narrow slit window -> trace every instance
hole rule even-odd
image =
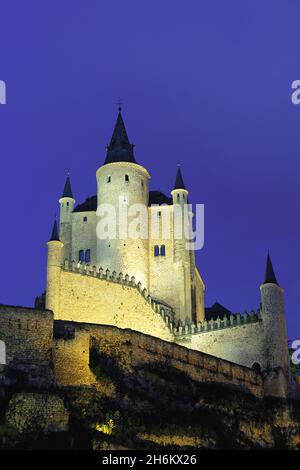
[[[83,222],[86,223],[88,219],[87,220],[87,216],[86,216],[84,217],[83,218]]]
[[[165,245],[161,245],[160,250],[160,254],[161,256],[165,256],[166,254]]]
[[[111,176],[108,176],[107,179],[107,183],[110,183],[111,181]]]
[[[125,181],[128,182],[129,182],[129,175],[127,174],[125,174]]]

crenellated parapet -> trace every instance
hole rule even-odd
[[[180,324],[173,328],[172,333],[177,337],[181,337],[194,334],[200,334],[220,330],[242,326],[260,322],[262,321],[261,311],[260,308],[256,312],[252,309],[249,314],[246,310],[242,316],[240,313],[230,315],[230,317],[225,316],[222,318],[218,317],[215,319],[211,319],[211,320],[196,324],[193,323],[189,324]]]
[[[199,323],[177,323],[174,321],[175,313],[172,308],[151,297],[146,289],[142,286],[141,282],[137,282],[134,276],[129,276],[128,274],[118,273],[102,267],[98,268],[87,263],[74,261],[70,262],[66,259],[62,267],[62,270],[96,278],[105,282],[115,283],[136,289],[145,300],[151,307],[153,311],[161,316],[172,335],[179,339],[193,335],[231,328],[257,323],[262,321],[261,311],[259,307],[256,313],[253,309],[249,313],[245,312],[242,316],[240,313],[230,315],[230,317],[225,316],[221,319],[220,317]]]
[[[174,311],[171,307],[164,304],[155,299],[149,294],[147,289],[142,286],[141,282],[136,280],[134,276],[130,276],[127,274],[119,273],[100,267],[92,266],[87,263],[74,261],[70,262],[66,259],[64,263],[61,267],[63,271],[71,272],[86,276],[93,277],[106,282],[114,283],[135,289],[136,289],[153,310],[153,311],[161,316],[165,323],[172,332],[172,326],[174,322]]]

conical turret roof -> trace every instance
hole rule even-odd
[[[50,239],[48,240],[51,241],[59,241],[59,237],[58,232],[57,222],[56,218],[55,218],[53,227]]]
[[[134,149],[134,145],[130,143],[128,137],[127,133],[121,112],[120,106],[117,119],[110,143],[107,148],[107,153],[106,158],[104,164],[116,162],[129,162],[136,163],[133,150]]]
[[[68,175],[66,179],[66,180],[63,193],[62,196],[63,197],[73,198],[72,190],[71,187],[70,176]]]
[[[276,278],[271,260],[269,253],[268,252],[267,258],[265,275],[264,284],[269,283],[271,283],[279,285]]]
[[[173,190],[182,189],[186,189],[184,184],[182,175],[181,171],[180,166],[178,166],[176,178],[175,184]]]

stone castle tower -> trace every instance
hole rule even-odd
[[[187,204],[188,192],[184,184],[180,168],[178,168],[175,184],[170,198],[159,191],[149,191],[150,175],[146,168],[136,161],[134,153],[134,146],[129,140],[121,113],[119,108],[116,124],[108,147],[104,164],[100,166],[96,173],[97,185],[97,195],[90,197],[82,204],[76,206],[71,187],[70,178],[68,174],[62,196],[59,200],[60,206],[60,223],[59,240],[64,244],[61,253],[61,263],[67,260],[79,263],[85,262],[92,266],[113,272],[127,274],[141,284],[153,298],[171,308],[174,312],[176,321],[187,322],[198,322],[204,320],[204,285],[195,264],[194,253],[186,248],[186,238],[179,239],[174,236],[174,228],[183,212],[174,210]],[[138,205],[145,207],[145,212],[141,220],[140,234],[133,238],[124,232],[120,215],[125,210],[130,220],[131,211]],[[97,227],[107,208],[115,213],[116,221],[116,233],[104,239],[97,235]],[[162,223],[169,219],[169,229],[167,234],[163,233]],[[150,232],[151,225],[157,227],[157,238],[152,238]]]

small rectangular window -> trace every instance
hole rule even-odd
[[[79,260],[80,262],[84,262],[84,250],[80,250],[79,253]]]
[[[159,247],[160,246],[156,245],[154,247],[154,255],[155,257],[159,256]]]
[[[87,216],[86,216],[84,217],[83,218],[83,222],[86,223],[88,219],[87,220]]]
[[[166,254],[165,245],[161,245],[160,250],[160,254],[161,256],[165,256]]]

